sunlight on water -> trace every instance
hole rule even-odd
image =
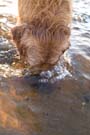
[[[70,75],[69,71],[67,69],[64,65],[65,64],[64,61],[65,63],[64,58],[62,61],[61,59],[57,66],[53,69],[52,70],[52,71],[47,71],[47,72],[41,73],[41,77],[43,73],[43,76],[46,74],[47,74],[47,78],[46,79],[44,78],[38,81],[43,82],[48,82],[48,81],[52,82],[62,79],[66,76]],[[11,1],[3,0],[1,2],[0,10],[1,8],[0,13],[1,14],[5,13],[8,14],[12,15],[11,14],[16,16],[17,14],[17,0],[13,1],[13,2],[10,0]],[[14,72],[14,69],[11,68],[11,70],[9,66],[5,68],[5,66],[6,66],[8,65],[3,65],[2,68],[0,67],[1,70],[0,74],[2,74],[3,72],[1,71],[6,71],[4,72],[3,76],[5,77],[6,76],[10,77],[8,76],[17,75],[19,72],[21,75],[20,70],[16,70],[16,68]],[[7,28],[5,29],[9,30],[11,26],[12,27],[14,26],[10,23],[12,22],[8,22],[7,18],[3,17],[2,19],[1,17],[2,26],[5,27],[4,23],[5,25],[5,23],[7,24]],[[49,72],[50,73],[50,77],[48,73]],[[4,6],[5,8],[2,7]],[[2,69],[4,68],[5,70]],[[21,71],[22,73],[22,70]]]
[[[90,134],[90,0],[74,0],[73,11],[72,33],[71,38],[71,45],[69,49],[61,58],[57,65],[51,70],[46,72],[43,72],[39,75],[33,75],[21,64],[19,56],[16,47],[12,45],[9,33],[8,33],[13,26],[16,25],[16,16],[18,15],[17,4],[17,0],[0,0],[0,135],[68,135],[74,135],[72,134],[79,135],[85,135]]]
[[[19,0],[12,0],[14,1],[8,0],[0,0],[0,14],[4,14],[17,15],[18,14],[17,1]]]
[[[89,1],[85,2],[80,0],[77,5],[77,0],[75,0],[73,14],[73,18],[72,31],[71,42],[71,46],[69,50],[68,52],[67,50],[67,55],[70,60],[71,58],[71,64],[69,68],[71,69],[71,65],[74,65],[74,61],[77,65],[78,61],[78,59],[72,60],[77,54],[83,56],[86,60],[86,62],[88,58],[89,59],[90,54],[88,53],[90,42],[90,38],[87,37],[90,37],[89,32],[89,28],[90,16],[89,7],[90,3]],[[70,75],[70,69],[69,71],[65,65],[64,67],[65,61],[61,60],[61,66],[59,63],[56,67],[56,69],[54,67],[53,71],[48,71],[44,73],[41,73],[41,76],[47,74],[48,77],[45,79],[44,77],[43,80],[39,80],[42,82],[48,81],[49,80],[47,79],[52,80],[51,78],[54,77],[53,72],[57,72],[57,77],[55,76],[56,78],[61,79],[62,79],[66,76]],[[9,0],[1,0],[0,5],[0,14],[7,14],[11,15],[12,14],[16,16],[17,14],[17,0],[13,1]],[[14,26],[16,21],[11,18],[11,16],[9,20],[8,21],[6,17],[2,17],[0,20],[2,23],[2,35],[4,35],[5,36],[7,32],[4,34],[3,30],[6,29],[5,31],[9,30],[11,29],[9,28]],[[80,72],[80,73],[82,72],[78,70],[80,69],[79,66],[76,70],[76,72]],[[82,77],[84,75],[85,78],[86,70],[85,73],[82,73]],[[49,78],[48,72],[50,73],[50,77]],[[56,79],[54,78],[53,78],[54,81]],[[6,72],[9,73],[10,75],[10,72]],[[15,21],[14,22],[14,23],[11,22]],[[7,26],[4,25],[7,24]],[[58,71],[59,69],[59,73]],[[83,63],[82,64],[83,66]],[[52,77],[51,76],[52,74]],[[57,71],[56,70],[57,69]]]

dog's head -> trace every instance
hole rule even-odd
[[[14,41],[19,51],[21,58],[27,62],[33,69],[36,68],[41,71],[47,70],[51,68],[52,66],[56,64],[59,59],[59,58],[69,46],[69,40],[70,32],[70,28],[69,28],[65,26],[60,26],[56,28],[54,27],[48,28],[46,27],[48,26],[39,24],[37,25],[27,24],[23,24],[19,26],[15,26],[11,31],[12,33],[13,42]]]

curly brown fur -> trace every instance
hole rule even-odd
[[[63,53],[69,46],[70,28],[70,26],[72,18],[72,7],[71,0],[19,0],[19,9],[18,26],[17,26],[14,28],[12,30],[13,39],[17,46],[19,50],[21,56],[23,56],[23,59],[29,63],[31,67],[37,67],[43,70],[47,69],[51,68],[59,59],[59,58]]]

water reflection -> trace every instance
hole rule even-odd
[[[13,25],[15,25],[16,21],[17,10],[17,0],[14,1],[10,0],[1,0],[0,3],[0,134],[3,135],[8,135],[6,134],[13,135],[61,135],[61,134],[65,135],[69,134],[70,135],[85,135],[90,134],[90,30],[89,26],[90,20],[90,15],[89,8],[90,4],[89,0],[85,1],[79,0],[80,1],[74,0],[74,7],[73,14],[74,14],[72,27],[71,46],[69,50],[63,56],[57,66],[56,65],[52,71],[43,72],[39,75],[32,76],[30,72],[25,69],[23,72],[23,66],[20,62],[17,50],[12,44],[8,32]]]

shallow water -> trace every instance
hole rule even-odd
[[[23,67],[19,60],[17,49],[12,45],[8,32],[10,28],[14,26],[16,22],[17,8],[17,0],[14,1],[10,0],[0,0],[0,135],[89,135],[90,133],[90,13],[89,9],[90,5],[90,0],[74,0],[73,13],[72,33],[71,40],[71,46],[69,50],[64,54],[57,66],[55,66],[53,70],[42,73],[40,76],[33,76],[29,73],[27,69],[23,72]]]

